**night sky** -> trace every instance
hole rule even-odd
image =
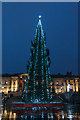
[[[64,3],[60,2],[46,3],[27,3],[29,2],[20,3],[14,2],[16,3],[3,3],[2,14],[2,40],[2,72],[5,73],[23,73],[27,72],[27,68],[26,68],[28,60],[30,56],[31,40],[34,40],[34,35],[38,21],[38,16],[41,15],[42,15],[42,19],[41,17],[44,32],[46,35],[47,47],[48,47],[50,51],[51,65],[51,70],[50,68],[51,74],[55,74],[59,73],[66,74],[66,72],[71,72],[74,74],[78,74],[78,27],[78,3],[74,2]]]

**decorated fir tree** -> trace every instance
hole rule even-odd
[[[53,100],[53,96],[52,96],[54,91],[52,90],[51,83],[51,79],[50,72],[49,70],[51,61],[50,60],[49,54],[49,50],[46,46],[46,37],[43,31],[42,26],[41,20],[41,16],[39,16],[39,19],[36,30],[34,41],[31,41],[31,54],[30,58],[28,62],[27,68],[27,72],[29,76],[26,78],[26,82],[24,83],[23,96],[22,95],[23,101],[28,102],[49,102]]]

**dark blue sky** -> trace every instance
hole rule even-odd
[[[52,74],[55,74],[59,72],[63,74],[66,74],[67,71],[74,73],[72,74],[77,74],[78,70],[78,23],[78,3],[74,2],[65,3],[59,2],[61,3],[56,2],[50,3],[34,3],[20,3],[14,2],[16,3],[3,3],[2,14],[2,33],[3,31],[2,38],[2,72],[5,73],[23,73],[27,71],[26,67],[28,59],[29,59],[30,53],[31,44],[31,40],[34,40],[34,35],[38,21],[38,15],[42,15],[42,21],[43,29],[46,34],[47,47],[49,48],[50,52],[51,64],[51,68],[50,70]]]

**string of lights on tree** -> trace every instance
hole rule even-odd
[[[24,84],[23,93],[22,98],[24,102],[32,102],[30,103],[39,102],[51,102],[53,99],[53,95],[52,97],[54,90],[52,90],[51,82],[52,82],[49,68],[50,68],[51,61],[50,60],[49,54],[49,50],[46,46],[46,37],[43,31],[41,20],[41,16],[39,16],[39,20],[37,25],[36,32],[34,37],[34,41],[31,41],[31,55],[28,62],[27,68],[27,72],[29,76],[26,77],[26,82]]]

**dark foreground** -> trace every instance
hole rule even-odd
[[[20,98],[10,98],[9,101],[8,99],[6,104],[3,105],[5,106],[0,106],[0,112],[1,120],[39,120],[37,119],[42,120],[80,120],[80,104],[70,104],[68,103],[64,104],[63,108],[59,108],[51,109],[52,108],[46,109],[41,109],[37,110],[39,109],[35,109],[33,108],[32,110],[30,109],[25,110],[27,109],[18,109],[12,110],[12,106],[11,105],[12,101],[16,101],[14,100],[18,101],[19,100],[20,102]]]

